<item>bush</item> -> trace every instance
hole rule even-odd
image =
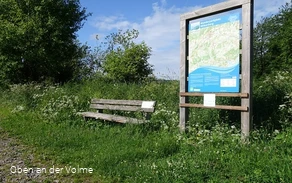
[[[150,53],[150,49],[145,43],[141,43],[136,45],[135,44],[123,51],[121,50],[113,51],[109,53],[106,57],[106,59],[103,65],[104,72],[106,73],[108,77],[114,80],[120,81],[131,82],[135,82],[140,81],[146,78],[151,74],[153,70],[152,67],[147,61],[149,59]]]
[[[146,45],[145,42],[138,44],[132,40],[138,38],[139,32],[134,29],[132,30],[128,30],[125,32],[120,31],[112,34],[106,37],[107,43],[106,41],[108,47],[106,51],[105,57],[105,61],[103,62],[101,66],[107,77],[117,81],[128,82],[135,82],[143,80],[149,76],[153,72],[152,65],[149,64],[148,61],[151,52],[151,48]]]
[[[253,105],[254,109],[253,113],[254,117],[253,118],[255,127],[264,127],[271,130],[275,129],[279,129],[287,125],[289,125],[289,121],[291,121],[291,100],[290,96],[292,92],[292,87],[291,80],[292,82],[292,77],[289,72],[276,72],[266,77],[262,80],[254,82],[254,94]]]
[[[241,140],[240,128],[235,125],[227,124],[226,120],[236,122],[239,118],[233,118],[232,113],[206,109],[191,109],[188,133],[178,133],[179,107],[179,85],[177,81],[150,81],[146,83],[120,83],[100,78],[77,84],[71,83],[61,86],[48,86],[32,84],[11,86],[10,90],[4,93],[3,101],[9,101],[14,107],[15,114],[9,115],[0,122],[1,128],[18,137],[27,144],[37,148],[36,152],[50,158],[54,162],[66,165],[80,165],[94,168],[94,176],[101,176],[109,182],[223,182],[291,182],[292,169],[290,165],[292,152],[290,147],[292,147],[291,128],[280,130],[268,131],[265,126],[260,130],[252,130],[249,143],[242,145]],[[75,118],[73,114],[80,110],[88,110],[89,101],[92,97],[115,99],[132,99],[153,100],[157,101],[156,111],[151,118],[151,122],[141,125],[117,125],[113,123],[104,123],[93,120],[86,123],[80,118]],[[254,105],[260,109],[261,104],[272,105],[268,110],[276,108],[276,112],[265,111],[261,113],[269,116],[264,119],[281,119],[279,123],[283,125],[284,119],[288,121],[291,108],[291,90],[291,76],[287,73],[279,73],[262,81],[257,81],[255,86],[262,86],[255,89],[255,100],[259,102]],[[239,101],[220,98],[220,104],[231,104]],[[197,97],[190,100],[195,103],[202,102],[202,98]],[[6,104],[1,103],[0,117]],[[278,97],[280,100],[272,101],[273,97]],[[260,114],[255,111],[258,120]],[[276,121],[270,120],[271,125]],[[276,93],[275,88],[281,91]],[[267,96],[270,101],[266,100]]]

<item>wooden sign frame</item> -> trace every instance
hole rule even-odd
[[[230,0],[225,2],[224,2],[181,15],[180,20],[180,51],[180,105],[180,122],[179,126],[181,131],[184,132],[186,128],[186,123],[189,119],[189,107],[195,107],[208,108],[232,110],[237,110],[241,111],[241,124],[242,138],[244,139],[249,136],[250,131],[252,122],[252,60],[253,55],[252,50],[253,46],[252,42],[253,38],[253,8],[254,0]],[[188,49],[188,32],[189,22],[197,18],[207,17],[213,15],[234,10],[237,9],[242,9],[242,23],[241,27],[242,31],[241,70],[241,89],[240,93],[215,93],[216,97],[218,96],[223,97],[241,97],[241,106],[233,106],[217,105],[214,107],[205,106],[201,104],[193,104],[189,103],[189,97],[203,96],[205,93],[198,93],[188,92]]]

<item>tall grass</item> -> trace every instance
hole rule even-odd
[[[278,129],[272,128],[261,128],[252,132],[249,145],[240,143],[239,119],[236,113],[215,110],[191,109],[187,135],[178,132],[178,117],[179,85],[177,81],[151,81],[144,83],[129,84],[123,83],[117,83],[100,78],[95,80],[78,83],[69,83],[63,86],[51,86],[32,84],[12,86],[9,90],[4,91],[1,97],[0,112],[1,120],[0,125],[3,129],[19,139],[24,143],[36,149],[39,159],[51,166],[55,164],[59,166],[73,166],[90,167],[94,169],[93,177],[86,174],[82,175],[75,175],[76,182],[85,176],[90,180],[99,180],[103,182],[292,182],[291,158],[292,154],[292,130],[287,124],[290,119],[290,98],[286,97],[291,91],[288,86],[279,95],[279,100],[272,105],[277,105],[279,124],[285,121],[286,126]],[[86,122],[79,116],[75,116],[76,112],[89,110],[89,102],[92,98],[157,100],[156,112],[152,116],[150,123],[142,125],[121,125],[109,122],[90,120]],[[262,93],[256,89],[256,101],[260,101]],[[218,99],[223,103],[235,103],[239,101],[229,101],[225,99]],[[201,98],[195,98],[193,102],[200,102]],[[275,113],[269,114],[276,119]],[[282,103],[286,105],[279,108]],[[271,90],[266,86],[267,91]],[[285,119],[283,114],[287,114]],[[266,83],[258,83],[262,85]]]

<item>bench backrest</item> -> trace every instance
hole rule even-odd
[[[154,109],[156,101],[151,101],[133,100],[119,100],[101,99],[92,99],[91,102],[90,108],[101,110],[105,109],[112,110],[131,111],[152,112],[154,112],[155,108]]]

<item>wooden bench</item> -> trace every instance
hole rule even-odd
[[[132,123],[136,124],[143,123],[149,120],[151,116],[151,115],[155,110],[155,101],[130,100],[121,100],[101,99],[92,99],[91,101],[90,108],[98,111],[94,112],[82,112],[78,114],[82,115],[85,119],[88,118],[92,118],[99,119],[121,123]],[[103,113],[103,110],[118,111],[130,111],[134,112],[138,111],[143,113],[145,118],[146,119],[140,119],[132,118],[124,116],[109,114]]]

